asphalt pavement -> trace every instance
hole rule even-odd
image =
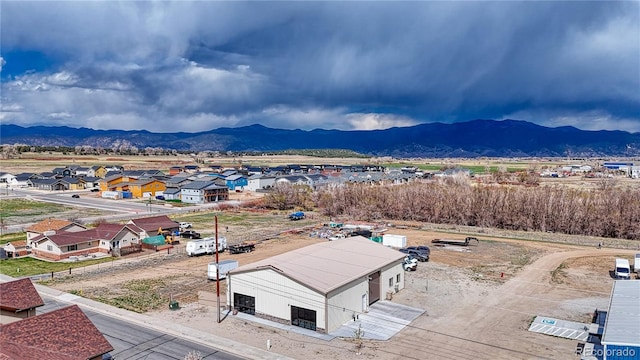
[[[116,360],[125,359],[137,359],[182,360],[190,350],[200,352],[202,359],[219,359],[223,360],[242,359],[290,359],[285,356],[260,349],[225,338],[146,315],[129,311],[44,286],[34,284],[45,302],[45,306],[37,309],[38,314],[57,309],[72,304],[78,304],[115,349],[111,353]],[[0,281],[4,282],[14,280],[10,276],[0,275]],[[215,326],[216,319],[212,319],[212,326]]]

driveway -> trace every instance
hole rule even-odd
[[[424,313],[424,309],[415,308],[385,300],[381,300],[371,305],[367,313],[359,315],[358,319],[346,323],[338,329],[329,334],[333,336],[348,338],[353,338],[360,325],[363,332],[362,338],[374,340],[388,340],[407,326],[415,319]]]

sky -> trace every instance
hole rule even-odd
[[[0,8],[1,123],[25,126],[45,125],[164,132],[195,132],[257,124],[280,129],[374,130],[436,122],[450,123],[480,119],[518,119],[549,127],[572,126],[585,130],[617,130],[640,132],[640,1],[401,1],[223,1],[1,1]]]

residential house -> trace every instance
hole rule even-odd
[[[77,232],[86,230],[86,227],[77,223],[65,220],[49,218],[32,225],[25,229],[27,238],[26,243],[27,246],[32,247],[32,240],[41,235],[52,235],[61,232]]]
[[[9,185],[12,187],[23,188],[29,187],[30,185],[30,180],[33,179],[39,178],[39,175],[32,173],[20,173],[22,174],[17,174],[15,177],[15,181]]]
[[[143,179],[139,179],[128,184],[128,188],[134,198],[145,198],[154,197],[157,195],[162,195],[165,190],[166,190],[166,186],[164,182],[156,179],[148,178]]]
[[[56,174],[56,177],[71,177],[73,173],[73,169],[75,168],[65,167],[63,168],[61,167],[57,168],[55,168],[51,171],[55,174]]]
[[[180,196],[181,192],[180,188],[174,187],[170,187],[172,188],[166,188],[164,191],[163,195],[165,198],[165,200],[181,200]]]
[[[82,180],[86,183],[84,184],[86,189],[93,188],[99,188],[99,183],[101,179],[100,177],[87,176],[82,178]]]
[[[197,165],[185,165],[184,168],[184,170],[188,173],[192,174],[197,173],[200,171],[200,167]]]
[[[227,188],[232,191],[241,191],[243,190],[246,185],[247,187],[248,182],[247,178],[243,175],[239,174],[235,174],[233,175],[227,176],[225,179]]]
[[[87,167],[77,167],[73,169],[73,171],[72,175],[76,177],[82,177],[89,176],[90,172],[91,172],[91,168]]]
[[[31,186],[39,190],[53,191],[66,190],[65,184],[61,183],[59,179],[53,178],[47,178],[45,179],[33,179],[29,180]]]
[[[11,323],[16,321],[35,316],[36,314],[36,308],[44,305],[44,302],[37,291],[29,277],[17,280],[0,283],[0,325]]]
[[[85,189],[85,182],[82,178],[70,177],[64,177],[58,181],[66,188],[63,190],[81,190]]]
[[[77,304],[7,324],[0,325],[0,359],[30,360],[37,359],[96,360],[103,359],[103,355],[113,351],[113,347],[85,314]]]
[[[113,249],[118,249],[127,248],[139,243],[140,239],[138,230],[131,226],[116,224],[101,223],[95,228],[77,232],[59,232],[55,234],[47,235],[41,235],[33,239],[32,253],[38,257],[55,260],[59,260],[76,256],[86,256],[97,253],[112,253]]]
[[[246,189],[249,191],[256,191],[269,189],[273,187],[275,183],[276,177],[273,175],[267,175],[257,174],[249,177],[248,180]]]
[[[28,255],[30,252],[30,248],[25,240],[15,241],[9,242],[4,245],[4,249],[6,254],[8,258],[16,258],[22,256]]]
[[[107,169],[103,166],[98,165],[96,166],[92,166],[90,171],[88,175],[93,177],[104,178],[107,172]]]
[[[170,219],[167,215],[161,215],[160,216],[156,216],[133,219],[127,222],[127,225],[132,225],[131,228],[137,231],[140,239],[142,239],[158,235],[158,231],[168,231],[172,233],[179,230],[179,223]]]
[[[169,175],[172,176],[180,174],[184,172],[186,172],[185,171],[184,167],[180,166],[171,166],[169,170]]]
[[[229,189],[225,186],[218,185],[211,181],[194,181],[181,187],[180,197],[182,202],[188,203],[199,204],[228,200],[229,196]]]
[[[4,172],[0,172],[0,186],[2,187],[6,186],[7,187],[12,186],[12,184],[16,182],[16,176],[9,173]]]

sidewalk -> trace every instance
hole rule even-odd
[[[262,359],[269,360],[282,359],[284,360],[291,359],[286,356],[263,350],[232,340],[156,318],[126,310],[75,295],[59,291],[42,285],[34,284],[41,296],[50,298],[71,304],[77,304],[82,308],[86,308],[106,315],[128,321],[168,334],[178,337],[184,338],[245,358],[258,360]],[[0,282],[12,281],[15,278],[0,274]]]

